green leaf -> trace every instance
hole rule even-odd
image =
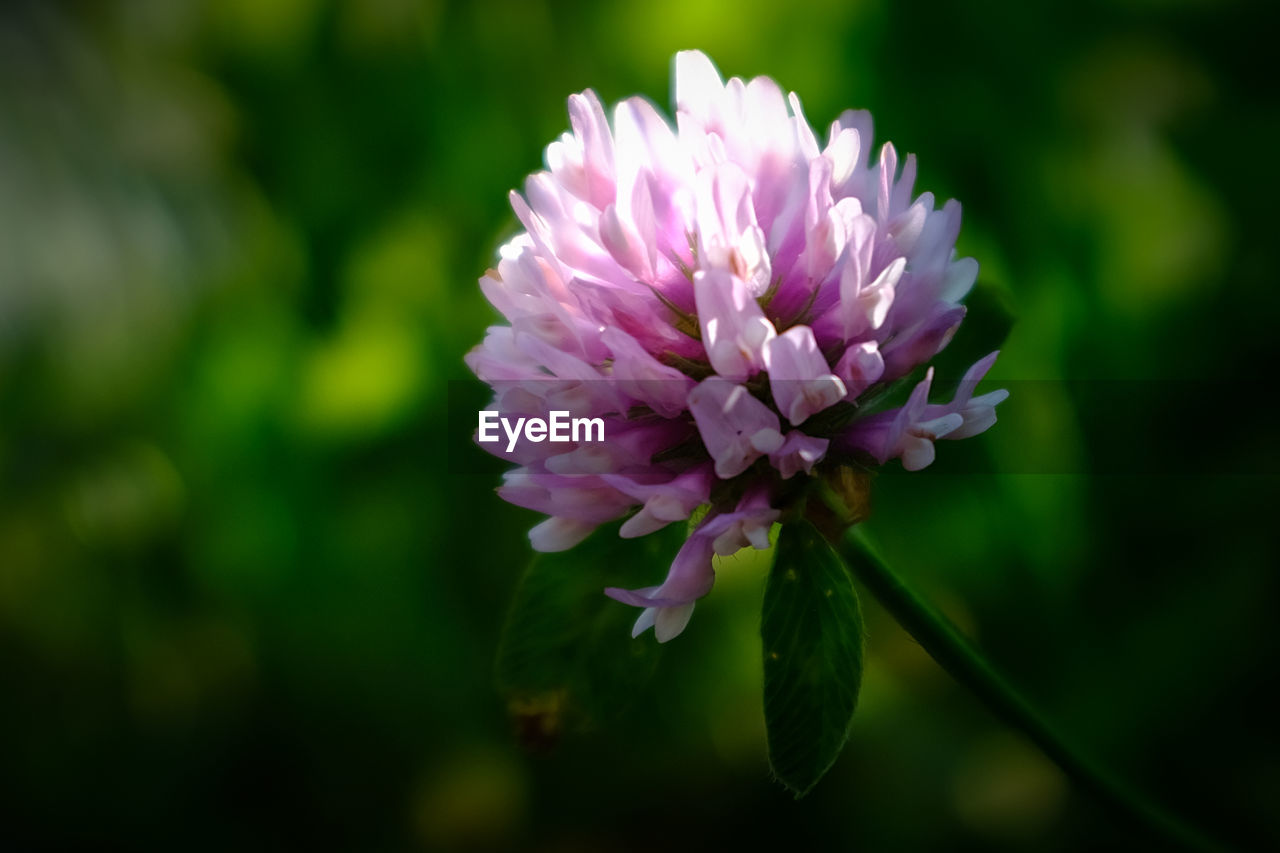
[[[504,693],[519,735],[529,747],[552,747],[562,731],[590,728],[620,713],[653,674],[660,648],[650,635],[632,639],[631,628],[641,611],[605,597],[605,586],[636,587],[658,583],[665,574],[684,536],[683,525],[669,525],[667,529],[636,540],[619,539],[616,524],[600,528],[581,544],[567,552],[535,555],[519,584],[500,639],[495,671],[498,688]]]
[[[847,739],[859,691],[863,656],[863,620],[850,576],[838,557],[809,521],[802,521],[782,527],[774,565],[766,584],[761,627],[764,669],[764,706],[770,763],[776,777],[801,798],[831,767]]]

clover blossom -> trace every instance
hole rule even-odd
[[[833,123],[822,147],[793,95],[786,96],[768,77],[723,80],[705,54],[688,50],[675,56],[675,129],[647,101],[634,96],[616,105],[610,120],[592,90],[568,98],[571,129],[545,151],[549,170],[534,173],[510,202],[525,230],[501,248],[499,264],[479,281],[485,296],[505,317],[466,358],[469,366],[495,393],[494,408],[516,416],[543,417],[556,409],[605,419],[606,443],[490,445],[486,449],[516,464],[498,491],[505,500],[550,516],[529,533],[535,550],[570,549],[602,523],[625,517],[622,537],[643,536],[710,506],[658,586],[605,592],[619,601],[643,608],[633,635],[652,627],[661,643],[679,634],[714,582],[713,555],[769,546],[769,531],[806,478],[825,465],[900,463],[913,472],[933,462],[936,440],[965,438],[991,427],[1004,391],[972,395],[997,353],[984,357],[967,372],[951,404],[930,404],[931,368],[898,409],[867,411],[889,383],[909,376],[946,346],[966,313],[961,301],[976,280],[977,262],[954,256],[961,206],[952,200],[938,208],[931,193],[912,196],[917,164],[886,143],[871,160],[871,115],[849,110]]]

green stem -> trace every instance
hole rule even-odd
[[[1181,847],[1196,850],[1219,850],[1223,847],[1120,780],[1067,743],[991,665],[951,622],[904,584],[865,539],[858,525],[845,531],[835,544],[857,578],[946,672],[971,691],[996,715],[1028,736],[1068,777],[1108,806],[1158,836]]]

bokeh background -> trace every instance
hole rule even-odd
[[[869,665],[850,745],[825,781],[798,803],[769,778],[764,748],[757,618],[767,558],[731,558],[684,636],[664,650],[653,680],[619,715],[566,728],[554,746],[512,726],[492,675],[501,622],[530,553],[524,534],[536,518],[495,498],[496,471],[465,440],[482,396],[460,361],[495,317],[475,283],[516,225],[505,200],[567,124],[565,96],[590,86],[608,103],[641,92],[669,111],[669,62],[677,48],[704,48],[728,75],[768,74],[799,94],[819,129],[850,105],[872,109],[878,136],[920,156],[920,186],[965,203],[961,247],[1018,321],[992,374],[1014,393],[983,438],[943,446],[931,473],[881,476],[869,528],[899,571],[949,613],[1071,738],[1217,836],[1247,849],[1280,845],[1280,745],[1276,734],[1277,474],[1273,343],[1280,314],[1275,206],[1280,118],[1272,70],[1276,21],[1264,4],[1149,0],[967,4],[870,1],[657,0],[633,4],[411,0],[210,0],[58,3],[33,1],[0,6],[0,842],[26,848],[461,850],[837,849],[1066,850],[1144,845],[953,683],[867,597]]]

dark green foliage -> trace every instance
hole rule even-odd
[[[597,531],[583,543],[566,552],[535,555],[521,580],[503,630],[496,663],[496,680],[509,702],[509,711],[526,746],[549,746],[563,728],[586,728],[617,715],[650,679],[661,651],[651,635],[632,639],[630,630],[640,610],[608,599],[602,592],[606,586],[637,587],[662,576],[678,548],[685,525],[675,524],[660,532],[638,540],[619,539],[616,524]]]
[[[1150,792],[1243,849],[1280,849],[1280,708],[1266,689],[1280,659],[1275,380],[1280,242],[1273,238],[1280,105],[1270,62],[1280,5],[1259,3],[940,3],[648,4],[316,0],[215,2],[52,3],[0,3],[0,790],[0,832],[7,849],[625,850],[630,849],[1027,850],[1144,849],[953,684],[865,593],[862,601],[874,658],[858,706],[856,748],[798,805],[767,774],[760,704],[760,568],[743,556],[726,560],[715,587],[629,710],[541,761],[514,746],[493,674],[502,623],[531,554],[524,534],[539,518],[494,496],[504,466],[471,443],[477,410],[490,400],[461,359],[499,317],[476,284],[518,225],[507,200],[569,124],[565,97],[590,85],[607,105],[639,92],[671,115],[671,54],[703,47],[727,75],[767,74],[798,95],[821,141],[841,109],[871,109],[877,137],[919,157],[918,189],[964,204],[958,251],[982,266],[963,327],[938,360],[937,401],[975,358],[1002,347],[988,388],[1012,391],[988,434],[940,445],[934,466],[908,475],[894,462],[875,479],[871,527],[890,566],[960,625],[1038,709]],[[585,612],[618,621],[617,649],[653,651],[653,637],[629,638],[636,609],[603,598],[609,565],[594,566]],[[1006,343],[991,343],[988,282],[1008,289],[1020,317]],[[660,582],[670,555],[664,552],[624,586]],[[628,657],[591,657],[610,676]]]
[[[812,525],[805,521],[784,526],[779,540],[775,562],[766,587],[761,626],[764,672],[764,704],[771,766],[778,779],[801,798],[832,766],[847,740],[861,682],[863,662],[863,622],[857,596],[844,565]]]

